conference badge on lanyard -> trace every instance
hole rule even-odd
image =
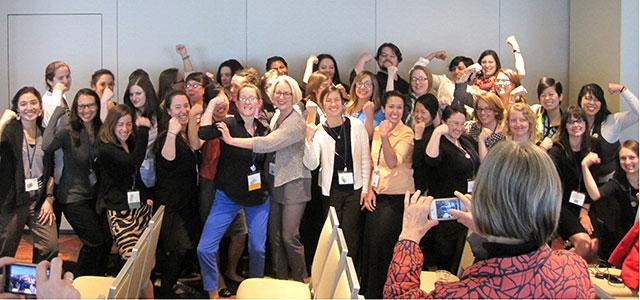
[[[248,191],[252,191],[259,190],[261,187],[261,176],[260,172],[256,170],[255,164],[250,167],[251,172],[247,177],[248,187]]]

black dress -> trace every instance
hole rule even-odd
[[[469,136],[464,134],[458,139],[463,149],[460,149],[443,135],[440,141],[439,155],[436,159],[425,155],[425,161],[434,171],[430,188],[428,195],[435,198],[454,197],[454,191],[466,193],[469,180],[473,180],[481,162],[477,150],[477,143]],[[447,270],[454,274],[457,273],[468,228],[454,220],[449,221],[442,221],[428,232],[421,242],[425,256],[425,268],[436,266],[439,269]]]

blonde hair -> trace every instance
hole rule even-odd
[[[287,75],[281,75],[281,76],[276,77],[275,82],[270,90],[270,99],[275,99],[274,94],[277,86],[283,82],[287,84],[290,88],[292,93],[293,101],[293,105],[294,105],[301,101],[302,97],[302,93],[296,80],[291,77]]]
[[[538,140],[538,136],[536,130],[536,120],[537,116],[531,109],[528,104],[524,103],[513,103],[507,111],[506,117],[504,122],[505,122],[506,131],[507,135],[514,135],[509,125],[509,120],[511,115],[514,111],[518,111],[522,113],[527,120],[529,126],[528,130],[529,136],[529,141],[534,142]]]
[[[378,82],[376,77],[371,71],[364,70],[357,74],[352,83],[350,89],[349,98],[349,102],[345,106],[345,114],[351,116],[355,113],[355,109],[358,105],[358,98],[356,92],[356,87],[357,83],[363,81],[367,77],[371,78],[372,84],[372,94],[370,101],[374,102],[376,111],[380,109],[381,106],[380,101],[380,94],[378,86]]]
[[[506,75],[511,83],[516,88],[522,85],[520,75],[515,71],[511,69],[507,68],[501,68],[496,72],[496,76],[500,73],[502,73]],[[520,95],[513,99],[514,104],[515,103],[527,103],[526,99],[523,95]]]
[[[473,194],[473,200],[472,211],[475,224],[481,234],[519,240],[527,242],[533,242],[539,246],[545,244],[556,230],[560,213],[562,193],[561,182],[551,158],[541,149],[533,143],[525,142],[503,141],[493,147],[481,165],[476,176],[476,188]]]

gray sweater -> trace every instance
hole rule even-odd
[[[273,130],[275,122],[278,117],[278,113],[273,117],[271,126],[273,131],[266,136],[253,138],[253,150],[257,153],[264,153],[275,152],[276,157],[275,162],[275,170],[274,187],[278,187],[297,179],[306,178],[311,178],[310,171],[304,166],[303,161],[305,143],[304,142],[305,122],[301,114],[294,110],[283,122],[280,126]]]

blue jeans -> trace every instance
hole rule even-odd
[[[244,209],[245,211],[248,229],[248,247],[250,263],[249,270],[249,277],[263,277],[264,273],[265,255],[265,246],[267,234],[267,223],[269,214],[270,200],[268,199],[262,204],[255,206],[243,206],[238,204],[231,199],[221,190],[217,190],[215,196],[215,201],[206,221],[200,241],[197,248],[197,252],[202,272],[204,289],[208,291],[212,291],[218,289],[218,279],[219,273],[216,258],[219,248],[220,242],[228,227],[234,219],[240,209]]]

